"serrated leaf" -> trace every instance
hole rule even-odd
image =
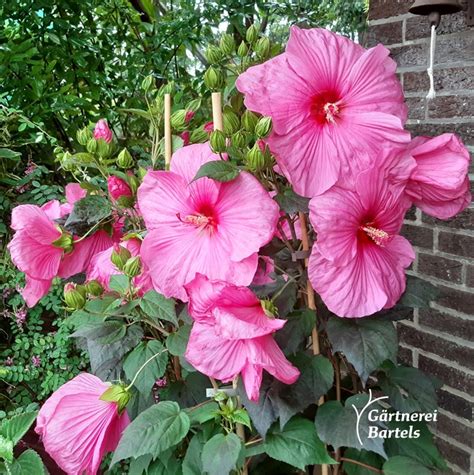
[[[128,289],[129,285],[129,278],[126,276],[122,274],[115,274],[110,277],[110,281],[109,286],[110,290],[117,292],[122,295],[126,293]]]
[[[32,449],[28,449],[21,454],[9,467],[10,473],[12,475],[46,475],[47,471],[39,455]]]
[[[381,365],[384,361],[388,360],[396,362],[398,347],[398,342],[396,330],[392,322],[383,320],[361,319],[354,319],[333,317],[328,320],[327,330],[328,336],[334,351],[339,351],[343,353],[354,367],[365,384],[371,373]]]
[[[0,434],[8,440],[12,440],[14,447],[26,433],[33,423],[37,417],[38,411],[33,412],[27,412],[12,416],[12,418],[4,419],[0,427]]]
[[[190,426],[190,422],[186,413],[180,410],[179,406],[176,402],[170,401],[163,401],[145,410],[128,426],[124,432],[117,448],[114,453],[112,460],[111,465],[128,458],[137,458],[143,455],[150,454],[155,458],[165,451],[176,445],[185,437],[189,430]]]
[[[305,310],[297,310],[291,313],[287,317],[287,321],[284,327],[275,334],[275,339],[286,355],[294,354],[299,349],[300,345],[304,343],[311,334],[316,321],[315,311],[307,309]]]
[[[118,321],[105,321],[91,322],[91,321],[86,324],[74,332],[71,337],[75,338],[80,337],[86,338],[89,340],[94,340],[101,345],[108,345],[121,340],[126,335],[127,328],[124,322]]]
[[[226,182],[234,180],[239,174],[240,170],[231,162],[224,160],[216,160],[205,163],[201,166],[192,181],[198,180],[199,178],[206,177],[213,179],[220,182]]]
[[[175,356],[184,356],[188,342],[191,329],[191,325],[186,324],[178,328],[177,332],[172,333],[167,337],[166,341],[166,345],[170,353]]]
[[[439,294],[439,290],[429,282],[414,276],[407,276],[406,290],[400,299],[397,304],[403,306],[415,308],[422,308],[429,307],[431,301],[435,300]]]
[[[187,409],[185,410],[190,420],[191,425],[199,425],[203,424],[208,421],[216,418],[219,407],[217,403],[212,401],[201,406],[194,408]]]
[[[409,474],[418,475],[430,475],[433,473],[429,469],[424,466],[417,461],[408,457],[402,456],[395,456],[386,461],[383,467],[383,471],[384,475],[397,475],[404,474],[411,475]]]
[[[81,236],[95,225],[111,216],[111,204],[105,197],[97,195],[89,195],[79,200],[75,203],[72,211],[69,215],[64,225],[67,230],[73,234]]]
[[[252,429],[251,424],[250,418],[246,410],[244,409],[237,409],[231,414],[231,418],[233,422],[237,424],[241,424],[247,427],[251,430]]]
[[[296,194],[292,189],[288,188],[281,193],[278,193],[274,198],[280,206],[282,210],[289,214],[293,214],[299,212],[305,212],[305,213],[309,211],[309,199]]]
[[[137,389],[142,393],[146,394],[150,392],[157,379],[163,376],[166,370],[168,359],[167,352],[160,341],[154,340],[146,342],[141,342],[125,359],[123,367],[127,378],[131,381],[142,366],[151,358],[155,355],[159,355],[154,358],[146,364],[140,372],[134,384]]]
[[[151,290],[143,296],[140,302],[140,306],[146,315],[155,321],[158,320],[164,320],[172,323],[177,326],[178,322],[177,321],[175,306],[175,301],[172,299],[168,299],[162,295],[153,290]]]
[[[312,422],[299,416],[295,416],[281,430],[278,425],[274,425],[268,433],[265,442],[265,452],[271,457],[275,459],[292,465],[302,470],[308,465],[318,464],[331,464],[335,462],[328,454],[324,445],[317,435]]]
[[[1,435],[0,436],[0,459],[6,460],[6,461],[11,463],[13,460],[13,448],[14,446],[12,441],[8,439]]]
[[[243,457],[243,446],[242,441],[234,432],[226,435],[222,434],[218,434],[211,438],[204,446],[202,452],[202,460],[203,470],[209,475],[228,475],[237,468],[239,462]]]

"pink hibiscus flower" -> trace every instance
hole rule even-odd
[[[298,194],[309,197],[323,193],[336,183],[340,176],[347,175],[355,168],[359,170],[367,168],[367,159],[376,154],[382,142],[388,142],[393,146],[404,146],[409,140],[409,134],[402,130],[408,111],[403,101],[402,89],[395,75],[396,63],[389,57],[389,50],[381,45],[366,50],[348,39],[323,29],[303,30],[292,26],[288,44],[284,53],[262,64],[250,68],[237,79],[236,85],[239,91],[245,94],[245,105],[249,109],[271,117],[273,121],[273,133],[267,140],[281,170],[291,183]],[[369,154],[354,153],[366,150]]]
[[[276,378],[287,384],[295,383],[299,375],[299,370],[290,364],[274,340],[272,334],[283,327],[286,321],[269,317],[265,314],[259,301],[249,289],[230,285],[221,281],[210,281],[202,275],[197,275],[195,279],[185,287],[189,297],[189,312],[194,321],[185,355],[186,359],[200,372],[225,382],[233,380],[240,373],[248,396],[251,401],[258,401],[260,388],[264,369]]]
[[[268,256],[259,256],[258,265],[257,270],[253,279],[252,284],[256,286],[263,285],[274,282],[274,279],[270,276],[275,270],[274,266],[274,262],[272,258]]]
[[[468,173],[470,160],[469,152],[458,137],[454,134],[446,133],[434,138],[424,137],[417,137],[411,143],[408,150],[410,154],[416,161],[417,165],[411,176],[405,192],[416,206],[426,213],[440,219],[448,219],[465,209],[471,202]]]
[[[77,376],[59,388],[44,404],[39,412],[35,430],[41,437],[46,450],[59,466],[63,470],[69,475],[93,475],[97,474],[103,455],[116,449],[123,432],[130,422],[128,415],[125,411],[120,415],[117,402],[106,401],[99,399],[111,386],[90,374],[83,373]]]
[[[212,279],[220,279],[239,285],[250,285],[257,267],[258,250],[272,239],[278,218],[278,205],[269,197],[268,193],[251,174],[243,172],[233,181],[222,183],[206,178],[192,181],[201,165],[212,160],[219,160],[219,155],[213,154],[207,143],[190,145],[180,149],[173,155],[170,172],[152,171],[148,173],[138,191],[138,201],[148,232],[142,244],[141,253],[143,261],[148,267],[155,289],[167,297],[176,297],[187,302],[184,285],[190,282],[198,272]]]
[[[112,275],[117,275],[123,273],[111,262],[111,256],[115,246],[112,246],[107,249],[94,255],[89,265],[87,272],[87,280],[97,280],[105,289],[109,290],[110,279]],[[140,296],[152,289],[152,283],[147,269],[142,262],[142,272],[137,276],[133,278],[133,286],[137,289]],[[139,256],[141,244],[140,240],[136,239],[130,239],[120,244],[131,252],[132,257]]]
[[[312,284],[330,310],[341,317],[362,317],[393,306],[400,297],[405,288],[405,278],[404,269],[409,266],[414,259],[415,255],[410,243],[403,237],[399,233],[408,204],[403,198],[403,186],[390,186],[381,171],[375,167],[359,174],[356,181],[356,188],[352,191],[336,186],[322,195],[311,200],[310,205],[310,219],[318,235],[318,240],[313,249],[309,262],[309,277]]]

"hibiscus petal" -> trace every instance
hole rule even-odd
[[[21,294],[27,305],[30,308],[34,307],[42,297],[43,297],[48,293],[52,283],[52,280],[35,279],[26,275],[25,278],[26,282],[25,287],[21,290]]]
[[[261,366],[256,364],[250,363],[246,363],[241,372],[242,379],[247,395],[250,400],[254,402],[258,402],[259,398],[259,393],[262,381],[263,374],[263,370]]]
[[[189,299],[188,312],[193,319],[208,319],[212,308],[218,300],[222,291],[226,284],[221,281],[212,281],[208,279],[203,274],[197,273],[195,278],[189,283],[185,287]]]

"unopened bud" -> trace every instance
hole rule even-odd
[[[110,154],[112,149],[108,142],[107,142],[103,139],[98,139],[97,142],[97,151],[101,158],[107,158]]]
[[[126,263],[131,256],[131,254],[129,250],[124,247],[119,245],[115,245],[113,251],[111,255],[111,261],[115,266],[115,267],[120,270],[124,270],[123,269]]]
[[[193,143],[202,143],[208,140],[209,136],[208,132],[206,132],[201,126],[200,128],[193,130],[190,136],[190,142]]]
[[[246,162],[248,167],[250,171],[257,172],[263,170],[265,167],[265,159],[264,154],[257,143],[249,150],[246,156]]]
[[[123,271],[126,276],[130,277],[134,277],[138,276],[141,272],[141,260],[139,256],[135,256],[128,259],[123,268]]]
[[[77,134],[77,138],[78,142],[82,145],[87,145],[88,141],[93,138],[93,135],[91,131],[87,127],[83,127],[85,128],[78,130]]]
[[[263,117],[259,119],[255,128],[255,134],[256,134],[258,138],[264,138],[268,136],[271,131],[272,127],[272,119],[269,117]]]
[[[214,90],[218,90],[223,86],[224,80],[222,73],[211,66],[208,69],[204,75],[204,82],[207,88]]]
[[[253,24],[247,29],[246,34],[246,39],[248,43],[252,44],[257,40],[259,31],[255,24]]]
[[[261,59],[266,59],[268,56],[270,52],[270,41],[268,37],[263,37],[259,39],[258,40],[254,48],[258,58]]]
[[[223,34],[221,37],[219,45],[222,52],[226,55],[232,55],[235,49],[235,41],[232,35],[228,34]]]
[[[103,401],[110,402],[115,402],[117,405],[118,414],[122,414],[125,409],[131,398],[131,394],[124,385],[112,385],[101,395],[99,399]]]
[[[71,283],[67,283],[64,288],[64,300],[68,308],[73,310],[77,310],[83,308],[86,302],[85,295],[83,295],[83,291],[79,290],[75,284]]]
[[[230,107],[226,106],[223,112],[223,129],[226,135],[231,135],[236,132],[240,129],[240,120],[236,113]]]
[[[221,131],[220,130],[216,130],[211,133],[210,138],[210,145],[213,152],[217,153],[221,153],[226,151],[226,138],[225,134]]]
[[[237,52],[238,56],[242,58],[245,57],[248,53],[248,48],[247,44],[243,41],[242,41],[238,48]]]
[[[128,175],[127,180],[134,195],[136,192],[141,183],[140,179],[138,178],[134,175]]]
[[[73,249],[73,238],[72,234],[71,234],[66,231],[62,231],[62,232],[61,236],[54,241],[52,243],[53,246],[64,249],[65,253],[70,253]]]
[[[261,307],[267,317],[271,318],[275,318],[278,314],[278,309],[275,305],[271,300],[260,300]]]
[[[119,167],[124,169],[128,169],[132,167],[134,162],[133,158],[129,152],[126,148],[123,148],[121,152],[119,154],[116,162]]]
[[[244,101],[244,96],[240,93],[236,93],[238,94],[235,94],[231,97],[230,102],[232,109],[237,113],[239,113],[243,105]]]
[[[98,141],[92,138],[90,139],[89,139],[87,143],[86,148],[88,152],[93,154],[97,151],[98,145]]]
[[[246,140],[244,135],[242,132],[238,131],[239,132],[234,133],[231,138],[231,144],[233,148],[239,149],[245,147],[246,143]]]
[[[103,294],[104,289],[100,283],[96,280],[91,280],[85,284],[85,288],[87,293],[94,296],[99,296]]]
[[[223,58],[223,53],[219,47],[212,45],[211,45],[207,48],[206,53],[206,57],[207,61],[211,64],[216,64],[220,62]]]
[[[146,92],[149,90],[153,83],[153,77],[152,75],[148,75],[148,76],[144,78],[141,84],[142,89]]]
[[[183,129],[186,124],[186,110],[184,109],[180,109],[172,114],[171,117],[171,127],[176,130],[178,130]]]
[[[253,133],[258,122],[258,116],[252,112],[248,110],[246,110],[242,116],[242,124],[245,130],[251,133]]]

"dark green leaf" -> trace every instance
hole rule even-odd
[[[166,341],[166,345],[170,353],[175,356],[183,356],[185,353],[191,329],[191,325],[187,324],[180,327],[177,332],[172,333],[167,337]]]
[[[185,410],[190,420],[191,425],[200,425],[208,421],[216,418],[219,407],[216,402],[211,401],[211,402],[205,404],[194,408],[187,409]]]
[[[81,337],[95,341],[101,345],[108,345],[121,340],[126,335],[127,328],[124,322],[120,321],[100,321],[96,322],[90,321],[81,327],[70,336],[74,338]]]
[[[72,211],[65,222],[65,228],[70,232],[76,235],[83,235],[93,226],[106,219],[111,215],[111,206],[109,201],[105,197],[97,195],[90,195],[79,200],[75,203]]]
[[[202,433],[197,433],[191,440],[189,444],[184,458],[182,467],[183,471],[183,475],[203,475],[202,460],[202,452],[204,445],[206,441]]]
[[[386,461],[383,467],[383,471],[384,475],[398,475],[402,474],[411,475],[430,475],[433,473],[429,469],[424,466],[417,461],[405,456],[395,456]]]
[[[243,457],[243,446],[242,441],[234,432],[226,435],[222,434],[218,434],[211,438],[204,446],[202,452],[202,461],[203,471],[210,475],[228,475],[237,468],[239,461],[241,462]]]
[[[308,212],[309,199],[296,194],[292,189],[288,188],[281,193],[278,193],[274,198],[280,206],[282,210],[289,214],[293,214],[299,212]]]
[[[151,290],[143,296],[140,302],[140,306],[144,313],[154,321],[163,320],[170,322],[177,326],[177,320],[175,306],[175,301],[172,299],[168,299],[162,295],[153,290]]]
[[[312,310],[306,309],[304,310],[297,310],[291,313],[287,317],[287,321],[284,327],[275,334],[275,339],[279,345],[284,351],[286,355],[294,354],[299,348],[301,344],[306,342],[307,338],[311,335],[312,330],[316,322],[315,312]]]
[[[439,290],[429,282],[414,276],[407,276],[406,290],[398,302],[398,305],[415,308],[420,308],[429,307],[430,302],[436,299],[439,294]]]
[[[126,276],[122,274],[116,274],[111,276],[109,285],[110,289],[117,292],[122,295],[126,293],[129,287],[129,278]]]
[[[373,475],[374,471],[363,467],[363,466],[347,461],[347,459],[358,461],[379,470],[381,469],[384,462],[384,459],[378,454],[364,450],[358,450],[351,448],[349,448],[344,451],[344,458],[346,459],[343,464],[343,473],[350,475]]]
[[[384,361],[389,360],[395,362],[397,357],[398,343],[396,330],[392,322],[383,320],[361,319],[351,319],[345,318],[333,317],[328,320],[327,330],[329,338],[334,350],[342,352],[353,365],[364,383],[365,383],[371,373],[381,365]]]
[[[203,177],[207,177],[215,180],[221,182],[227,182],[233,180],[239,175],[240,171],[232,162],[223,160],[215,160],[203,164],[198,171],[193,180],[194,181],[198,179]]]
[[[15,159],[17,159],[21,157],[21,153],[19,152],[17,152],[7,148],[0,148],[0,158]]]

